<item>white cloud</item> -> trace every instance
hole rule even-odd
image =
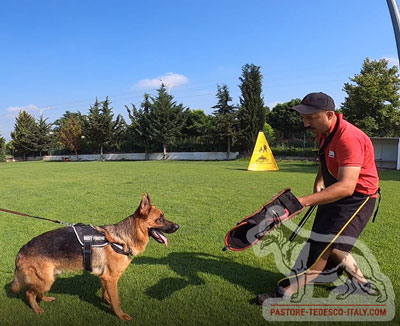
[[[38,112],[42,114],[45,111],[49,109],[50,109],[50,107],[42,108],[40,108],[32,104],[29,104],[25,106],[20,106],[8,107],[7,110],[8,114],[7,117],[10,118],[15,118],[20,111],[33,112]]]
[[[36,106],[32,104],[29,104],[29,105],[22,107],[17,106],[13,107],[11,107],[7,108],[7,111],[11,113],[23,111],[30,112],[35,111],[39,111],[40,109]]]
[[[165,75],[161,76],[151,79],[145,79],[141,80],[133,86],[134,88],[139,89],[151,89],[160,87],[161,83],[162,83],[168,88],[178,87],[183,85],[187,83],[189,81],[187,77],[181,74],[177,74],[172,72],[170,73],[166,73]]]
[[[266,104],[269,108],[271,111],[277,104],[284,103],[281,101],[272,101],[274,102],[270,102]]]
[[[395,57],[383,57],[383,59],[387,60],[389,64],[389,66],[391,66],[395,65],[399,66],[399,59]]]

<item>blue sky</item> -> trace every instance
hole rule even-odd
[[[270,0],[173,0],[167,1],[141,0],[90,1],[86,0],[24,1],[0,1],[0,133],[8,140],[19,110],[24,109],[39,118],[40,109],[50,122],[58,118],[67,110],[86,112],[97,96],[101,101],[109,95],[115,113],[126,115],[124,106],[133,103],[139,106],[145,92],[154,94],[161,79],[166,83],[175,99],[191,109],[201,109],[210,114],[216,101],[217,84],[227,84],[234,102],[239,103],[240,91],[238,87],[242,66],[248,62],[262,67],[264,102],[270,106],[296,98],[301,98],[309,92],[322,91],[332,95],[338,107],[344,99],[343,84],[360,71],[363,60],[367,57],[374,59],[388,58],[391,64],[398,64],[396,46],[386,0],[298,0],[294,1]]]

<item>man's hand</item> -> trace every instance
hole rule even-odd
[[[322,191],[323,189],[324,191],[324,182],[322,181],[318,181],[320,182],[316,182],[314,185],[314,193],[317,193]]]
[[[314,184],[314,193],[317,193],[322,191],[325,187],[323,178],[321,170],[321,166],[320,165],[318,171]]]

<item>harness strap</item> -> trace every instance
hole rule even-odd
[[[121,254],[128,256],[134,255],[133,254],[132,249],[128,247],[128,251],[124,251],[123,246],[117,243],[113,242],[112,244],[111,242],[111,247],[116,253]]]
[[[125,251],[123,246],[117,243],[107,241],[105,236],[103,232],[98,230],[91,225],[79,223],[77,224],[71,225],[74,231],[76,238],[80,244],[82,248],[82,252],[84,269],[89,272],[93,272],[92,265],[92,248],[102,248],[108,245],[112,246],[111,247],[116,253],[125,255],[130,257],[133,253],[129,247],[127,251]]]
[[[92,272],[92,243],[93,237],[91,236],[84,236],[84,244],[82,252],[83,252],[83,259],[84,267],[86,271]]]
[[[325,187],[327,187],[337,182],[338,181],[330,172],[326,164],[325,151],[327,147],[336,133],[339,127],[339,119],[337,119],[335,126],[333,130],[328,136],[325,141],[322,145],[319,150],[319,155],[321,170],[322,175]]]

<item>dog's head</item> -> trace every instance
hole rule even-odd
[[[163,212],[155,206],[151,205],[151,200],[148,194],[142,196],[142,200],[138,209],[140,217],[143,221],[143,226],[148,230],[148,235],[155,239],[157,242],[162,243],[168,246],[168,241],[164,234],[165,233],[172,233],[179,229],[179,225],[165,219]]]

